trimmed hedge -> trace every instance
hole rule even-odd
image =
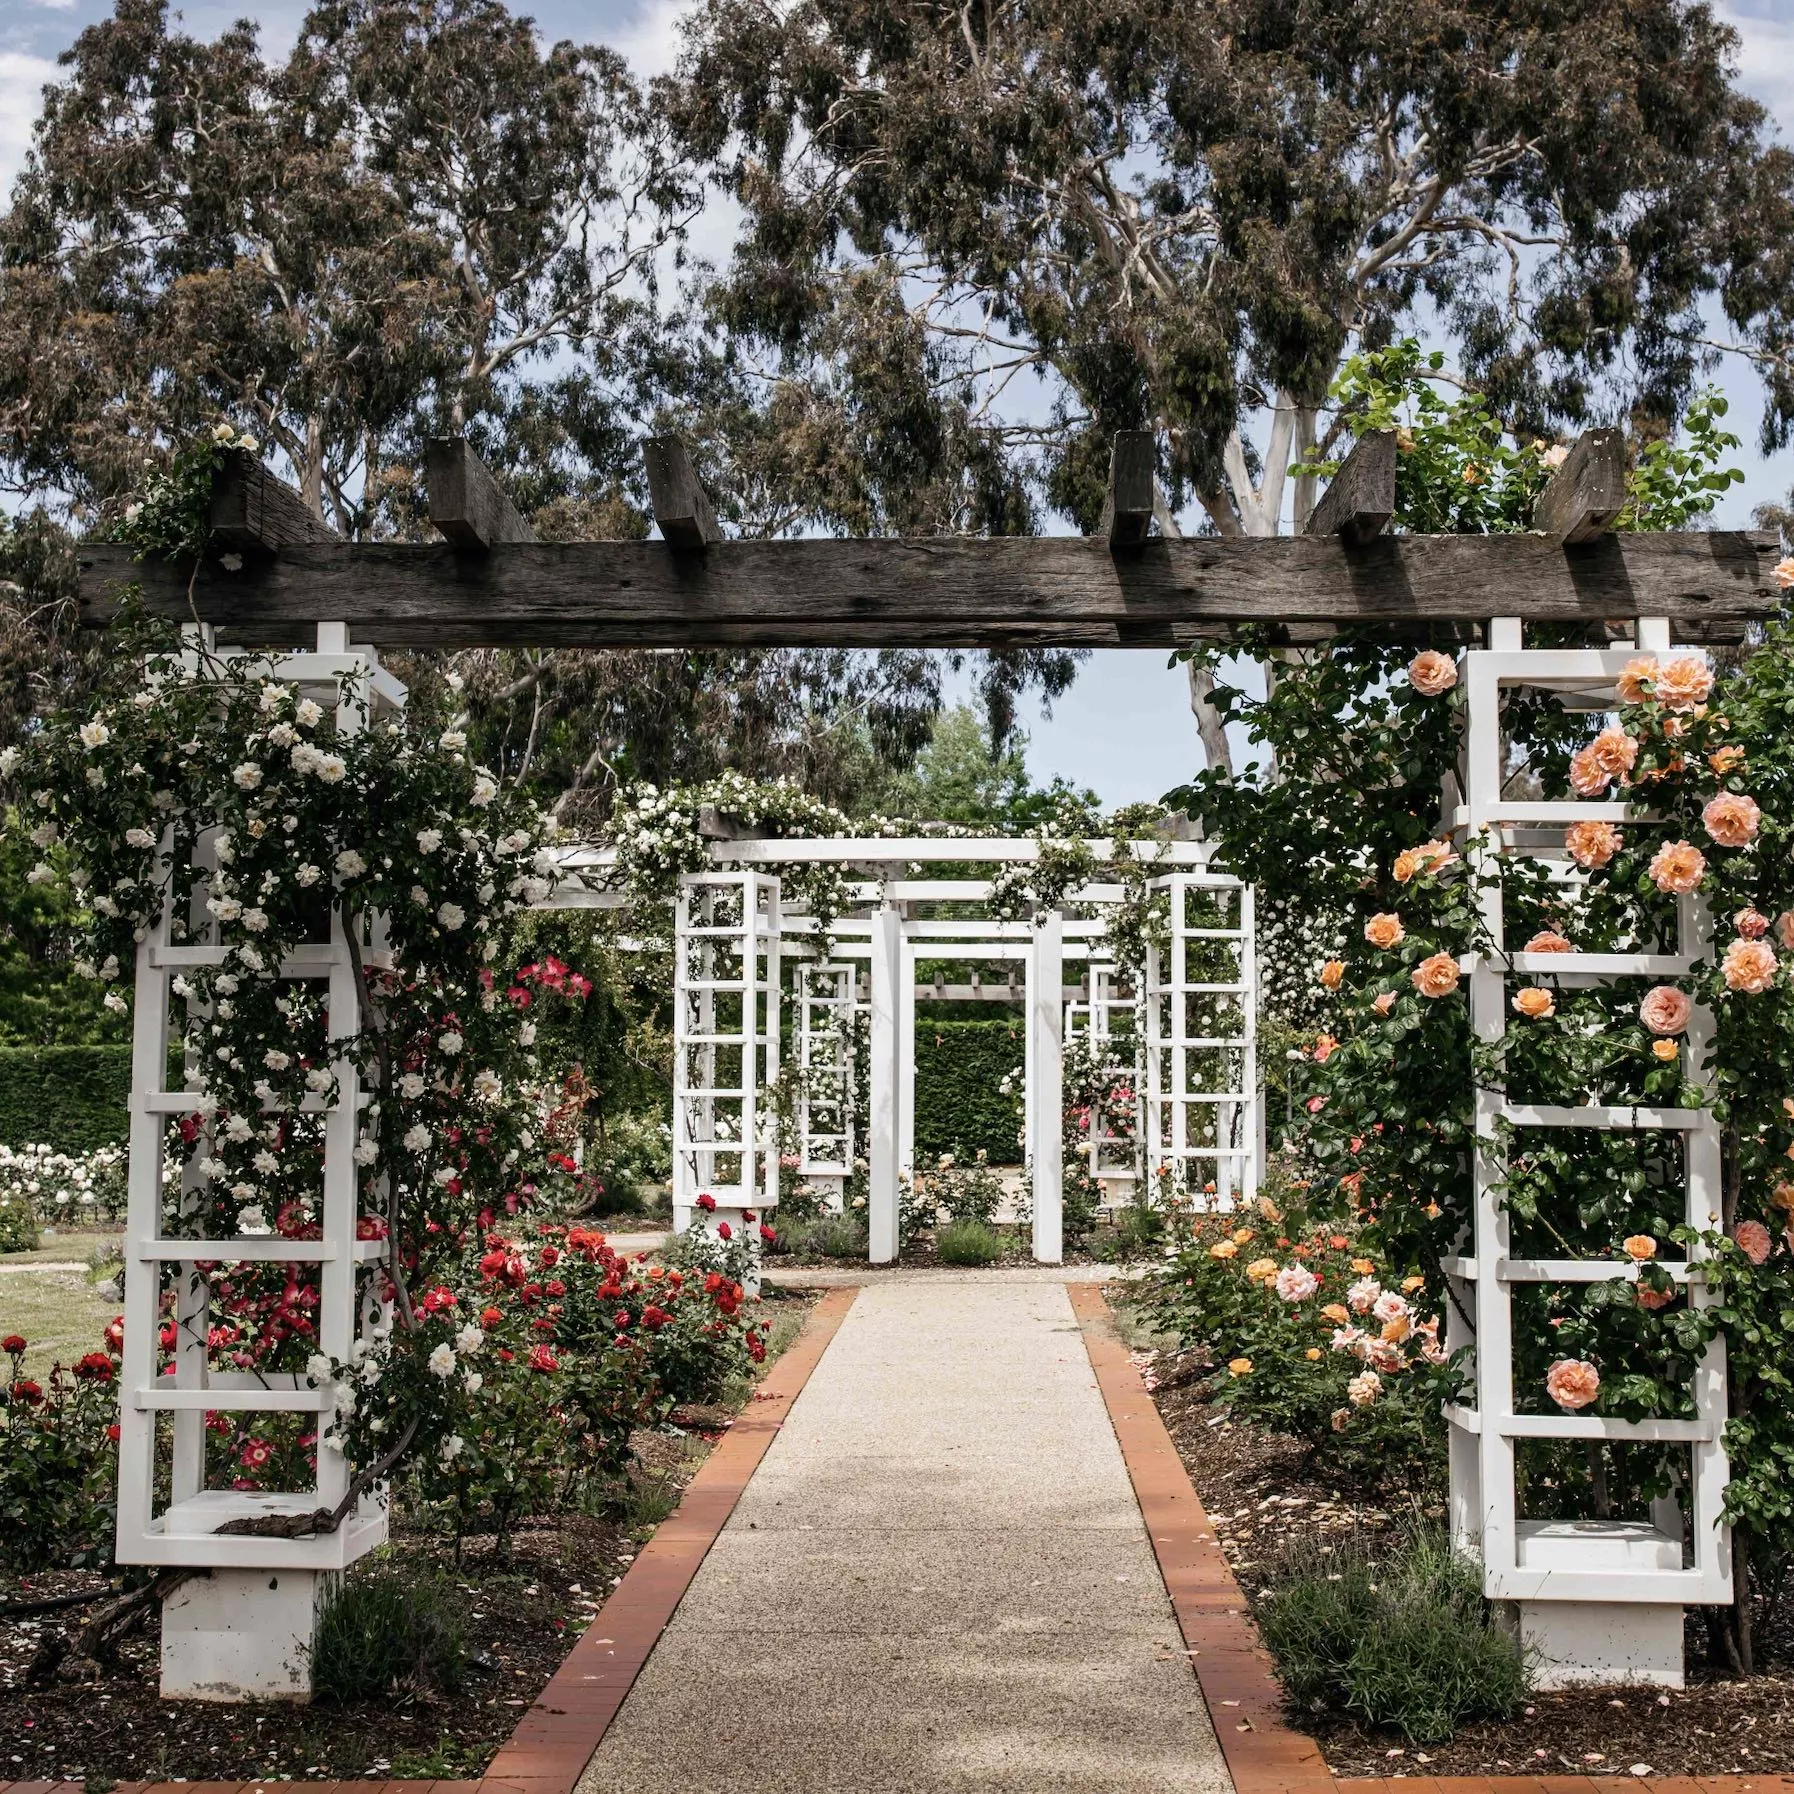
[[[969,1155],[983,1148],[992,1163],[1011,1165],[1022,1162],[1018,1099],[1001,1093],[1001,1079],[1022,1067],[1026,1050],[1021,1020],[937,1020],[919,1015],[916,1023],[915,1140],[918,1157],[948,1151]]]
[[[41,1142],[72,1156],[124,1141],[127,1133],[132,1051],[127,1044],[0,1049],[0,1143],[14,1147]]]

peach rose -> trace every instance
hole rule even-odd
[[[1392,1009],[1397,999],[1395,992],[1390,991],[1381,993],[1373,1002],[1373,1007],[1379,1015],[1387,1016]]]
[[[1325,1306],[1319,1310],[1320,1316],[1341,1326],[1348,1324],[1350,1319],[1350,1312],[1343,1304],[1333,1303]]]
[[[1602,730],[1587,748],[1596,766],[1611,777],[1622,778],[1631,772],[1639,753],[1639,742],[1616,725]]]
[[[1458,672],[1455,662],[1445,654],[1429,649],[1418,653],[1410,663],[1407,670],[1411,683],[1418,692],[1426,696],[1440,695],[1454,687],[1458,681]]]
[[[1325,1064],[1327,1060],[1338,1047],[1340,1043],[1335,1037],[1323,1032],[1317,1036],[1312,1052],[1313,1058],[1316,1064]]]
[[[1339,989],[1346,969],[1342,961],[1334,959],[1326,962],[1320,971],[1319,980],[1323,987],[1330,991]]]
[[[1733,920],[1737,932],[1747,940],[1759,940],[1766,936],[1770,927],[1769,917],[1753,907],[1747,907],[1735,913]]]
[[[1646,1234],[1637,1234],[1626,1238],[1622,1243],[1622,1249],[1629,1258],[1640,1263],[1647,1262],[1655,1257],[1658,1249],[1658,1244],[1654,1237]]]
[[[1371,917],[1364,927],[1364,938],[1373,946],[1383,950],[1392,949],[1405,938],[1405,930],[1397,914],[1389,913],[1379,913]]]
[[[1450,994],[1457,989],[1460,979],[1459,965],[1454,955],[1442,952],[1425,958],[1410,974],[1416,990],[1425,997],[1436,999]]]
[[[1575,950],[1571,942],[1562,934],[1554,929],[1546,929],[1536,934],[1527,941],[1522,951],[1528,953],[1554,954],[1571,952]]]
[[[1706,868],[1704,856],[1687,841],[1674,841],[1663,844],[1653,857],[1648,868],[1651,877],[1659,890],[1667,893],[1686,894],[1696,890],[1701,884]]]
[[[1517,992],[1512,1001],[1512,1006],[1517,1013],[1532,1019],[1545,1019],[1555,1014],[1555,1000],[1551,991],[1542,987],[1526,987]]]
[[[1756,837],[1762,816],[1758,805],[1750,796],[1723,792],[1710,799],[1703,809],[1702,819],[1709,836],[1720,845],[1733,848],[1746,846]]]
[[[1651,1033],[1661,1036],[1677,1035],[1685,1029],[1692,1013],[1692,1001],[1684,992],[1673,986],[1659,984],[1646,993],[1639,1006],[1640,1020]]]
[[[1766,941],[1740,939],[1732,942],[1727,948],[1721,963],[1722,976],[1729,989],[1747,994],[1759,994],[1772,987],[1778,966],[1775,953]]]
[[[1587,869],[1596,869],[1604,866],[1615,857],[1623,843],[1619,829],[1610,823],[1594,821],[1585,821],[1572,824],[1565,831],[1565,847],[1573,861]]]
[[[1732,1230],[1732,1238],[1753,1265],[1762,1265],[1770,1255],[1773,1242],[1768,1230],[1761,1221],[1746,1219],[1736,1223]]]
[[[1663,663],[1656,677],[1654,695],[1667,709],[1682,711],[1689,710],[1706,701],[1713,687],[1714,676],[1704,656],[1690,654],[1678,656]]]
[[[1250,1281],[1257,1282],[1275,1275],[1278,1267],[1275,1259],[1261,1258],[1248,1265],[1245,1272]]]
[[[1603,772],[1595,761],[1589,748],[1585,747],[1573,754],[1569,766],[1569,783],[1577,795],[1587,798],[1597,797],[1605,793],[1611,781],[1611,776]]]
[[[1670,1039],[1658,1039],[1652,1043],[1652,1052],[1654,1057],[1663,1062],[1675,1061],[1679,1053],[1678,1043]]]
[[[1230,1239],[1222,1239],[1209,1247],[1209,1255],[1213,1258],[1219,1260],[1227,1260],[1237,1256],[1239,1247]]]
[[[1230,1360],[1227,1367],[1231,1375],[1235,1377],[1243,1377],[1251,1374],[1253,1367],[1252,1359],[1245,1357],[1239,1357]]]
[[[1771,1205],[1785,1212],[1794,1212],[1794,1183],[1782,1182],[1776,1185],[1770,1196]]]
[[[1777,937],[1782,946],[1794,953],[1794,911],[1784,911],[1776,918],[1775,929]]]
[[[1596,1400],[1600,1387],[1600,1378],[1596,1367],[1584,1360],[1559,1359],[1549,1367],[1546,1382],[1547,1393],[1561,1408],[1572,1412],[1588,1406]]]
[[[1649,696],[1648,687],[1654,684],[1659,672],[1659,664],[1655,656],[1639,656],[1629,660],[1616,681],[1618,694],[1623,703],[1639,703]]]
[[[1709,766],[1716,776],[1724,777],[1735,771],[1742,770],[1746,763],[1745,750],[1737,745],[1725,745],[1708,755]]]
[[[1783,590],[1794,589],[1794,554],[1785,557],[1772,568],[1772,576]]]
[[[1635,1287],[1635,1296],[1639,1305],[1648,1310],[1659,1310],[1671,1304],[1677,1298],[1675,1289],[1661,1290],[1639,1282]]]
[[[1433,840],[1403,851],[1394,862],[1393,875],[1397,882],[1406,883],[1419,874],[1440,871],[1455,862],[1456,857],[1448,841]]]

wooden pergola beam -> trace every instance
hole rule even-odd
[[[242,554],[276,554],[294,545],[341,541],[337,531],[307,507],[299,492],[244,450],[228,450],[213,477],[209,522],[212,539],[220,550]]]
[[[1116,434],[1112,446],[1107,495],[1096,533],[1114,546],[1131,546],[1144,542],[1149,535],[1155,509],[1156,446],[1152,433],[1145,431],[1123,431]]]
[[[431,438],[426,447],[425,476],[430,521],[448,541],[463,549],[486,550],[499,543],[526,543],[535,541],[534,531],[463,437]]]
[[[1361,436],[1329,482],[1304,525],[1306,535],[1333,536],[1352,544],[1367,542],[1382,534],[1395,513],[1397,436],[1392,430],[1370,431]]]
[[[696,554],[724,540],[711,504],[698,477],[685,444],[678,437],[666,436],[645,439],[643,453],[653,514],[667,545],[677,553]]]
[[[356,638],[384,646],[722,647],[727,646],[1167,646],[1224,633],[1238,623],[1335,629],[1346,624],[1476,624],[1495,614],[1543,622],[1667,616],[1716,637],[1781,608],[1770,570],[1781,551],[1770,532],[1615,533],[1567,547],[1542,536],[1383,536],[1359,546],[1336,537],[1150,539],[1120,556],[1100,537],[729,540],[690,555],[661,542],[501,543],[475,556],[446,545],[309,541],[285,544],[273,558],[208,559],[193,582],[193,607],[232,639],[261,643],[293,642],[318,620],[349,619]],[[126,585],[139,584],[151,609],[188,617],[188,568],[134,558],[125,546],[87,543],[79,549],[83,620],[103,625]]]
[[[1612,528],[1627,501],[1626,454],[1623,433],[1617,429],[1601,428],[1583,432],[1534,504],[1533,530],[1564,544],[1589,542]]]

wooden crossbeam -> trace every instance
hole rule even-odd
[[[349,619],[357,639],[387,646],[1011,646],[1015,645],[1166,646],[1224,633],[1239,622],[1335,628],[1347,623],[1476,623],[1496,614],[1543,622],[1667,616],[1717,638],[1781,607],[1770,571],[1781,551],[1769,532],[1616,533],[1567,548],[1540,535],[1385,537],[1354,547],[1336,537],[1152,539],[1118,557],[1101,537],[728,540],[692,555],[655,541],[499,544],[476,556],[440,544],[301,542],[233,569],[213,558],[194,579],[193,605],[231,639],[265,644],[298,640],[317,620]],[[188,568],[135,560],[127,547],[86,543],[80,550],[83,619],[104,624],[124,586],[140,582],[148,605],[176,618],[188,616]]]
[[[1616,428],[1584,431],[1535,503],[1533,529],[1559,542],[1572,544],[1589,542],[1612,528],[1627,500],[1626,455],[1623,433]]]
[[[675,436],[647,438],[642,448],[650,492],[651,506],[665,542],[676,552],[696,553],[724,540],[713,509],[694,468],[685,444]]]
[[[535,533],[463,437],[432,438],[426,446],[425,471],[430,521],[449,541],[465,549],[486,550],[499,543],[526,543],[535,541]]]
[[[223,550],[236,553],[275,554],[297,544],[340,541],[338,533],[308,508],[297,490],[274,475],[264,464],[242,449],[228,450],[213,478],[209,522],[212,539]]]
[[[1097,533],[1113,546],[1132,546],[1148,538],[1155,508],[1156,447],[1152,433],[1143,431],[1117,432],[1112,447],[1107,495]]]
[[[1304,533],[1314,536],[1335,536],[1349,543],[1364,543],[1382,534],[1395,512],[1397,445],[1395,431],[1370,431],[1361,436],[1334,475],[1307,520]]]

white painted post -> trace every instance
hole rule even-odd
[[[1027,1156],[1033,1196],[1033,1255],[1038,1262],[1057,1264],[1063,1261],[1063,1004],[1064,917],[1054,909],[1035,921],[1027,964],[1028,1025],[1027,1030],[1032,1098]]]
[[[871,1086],[867,1108],[869,1181],[868,1200],[868,1260],[875,1264],[896,1262],[899,1254],[898,1205],[899,1186],[898,1085],[903,1072],[899,1054],[899,990],[903,969],[902,917],[895,903],[887,900],[873,910],[871,931],[869,1076]]]
[[[897,989],[897,1032],[895,1097],[897,1114],[898,1164],[899,1174],[913,1177],[916,1166],[916,1113],[915,1090],[916,1062],[916,951],[914,943],[906,937],[901,945],[901,966]]]

